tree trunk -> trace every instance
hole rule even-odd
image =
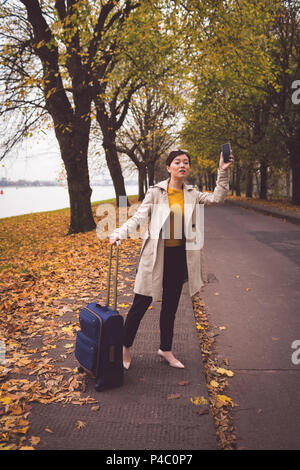
[[[205,171],[204,175],[205,185],[205,190],[207,191],[209,189],[208,176],[207,172]]]
[[[211,176],[208,172],[207,177],[207,182],[206,180],[207,186],[207,190],[210,191],[211,189]]]
[[[252,198],[253,186],[253,171],[252,167],[248,167],[246,175],[246,197]]]
[[[265,160],[263,158],[260,163],[260,189],[259,198],[262,199],[267,199],[267,170],[268,166]]]
[[[89,182],[88,167],[86,157],[76,161],[68,160],[65,164],[67,175],[68,185],[68,189],[70,200],[70,225],[68,234],[74,233],[85,232],[95,229],[96,225],[93,217],[90,199],[92,192]]]
[[[200,173],[198,173],[197,178],[197,184],[200,192],[201,191],[202,193],[203,189],[203,184],[202,177]]]
[[[96,224],[94,220],[90,200],[92,192],[90,185],[88,167],[88,155],[89,125],[85,130],[85,125],[82,123],[80,131],[77,125],[73,123],[74,132],[71,133],[69,137],[61,133],[57,133],[57,137],[60,145],[61,153],[67,175],[67,179],[70,204],[70,222],[68,234],[85,232],[96,229]]]
[[[142,201],[143,200],[145,196],[144,187],[145,169],[143,165],[140,165],[138,168],[138,201]]]
[[[215,186],[215,175],[211,173],[210,176],[209,181],[210,191],[213,191]]]
[[[116,203],[119,208],[119,196],[126,196],[127,200],[127,206],[130,205],[127,197],[126,192],[122,171],[118,156],[116,142],[116,136],[114,132],[110,132],[106,129],[104,129],[102,124],[102,132],[104,137],[103,141],[103,145],[105,152],[107,165],[112,179],[115,191],[116,197]]]
[[[288,146],[290,156],[290,160],[292,173],[292,204],[296,205],[300,205],[300,166],[299,147],[296,142],[293,144]]]
[[[89,124],[78,123],[72,123],[75,128],[74,132],[70,133],[62,133],[57,128],[55,129],[67,175],[67,179],[70,202],[70,224],[68,234],[91,231],[96,227],[92,212],[90,199],[92,191],[89,180],[87,156],[88,152],[89,130]]]
[[[286,172],[286,196],[289,200],[290,198],[290,170],[289,168]]]
[[[150,161],[147,166],[148,173],[148,177],[149,185],[150,186],[154,185],[154,169],[155,163],[152,161]]]
[[[144,174],[144,189],[145,193],[147,192],[148,188],[148,170],[146,166]]]
[[[241,196],[241,190],[240,186],[241,176],[241,169],[240,165],[238,161],[236,161],[236,169],[235,186],[235,190],[236,196]]]
[[[300,205],[300,167],[299,165],[292,168],[292,204],[296,205]]]

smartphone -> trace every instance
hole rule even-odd
[[[231,149],[230,143],[229,142],[225,144],[224,143],[221,147],[221,150],[223,154],[223,158],[224,162],[225,163],[229,162]]]

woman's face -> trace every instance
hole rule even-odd
[[[170,174],[171,177],[182,178],[186,177],[189,173],[190,167],[189,159],[185,154],[181,154],[174,158],[171,163],[170,166],[167,166],[167,169]]]

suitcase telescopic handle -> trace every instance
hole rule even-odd
[[[113,305],[113,309],[116,310],[117,304],[117,280],[118,272],[119,252],[119,246],[117,242],[116,247],[116,260],[115,271],[114,282]],[[108,274],[107,287],[107,292],[106,305],[109,306],[110,296],[111,277],[112,263],[112,254],[113,246],[111,243],[110,247],[109,262]]]

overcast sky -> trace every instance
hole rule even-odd
[[[57,141],[54,134],[38,139],[30,138],[26,139],[19,150],[11,155],[0,161],[0,179],[4,177],[13,181],[21,179],[32,181],[36,180],[49,181],[56,181],[63,168],[63,163],[61,158]],[[111,179],[104,157],[101,164],[95,161],[89,161],[89,166],[90,180],[98,180],[103,177]],[[125,169],[123,174],[126,180],[134,180],[139,181],[136,169]]]
[[[39,139],[33,138],[27,138],[19,149],[1,161],[0,162],[0,179],[3,177],[14,181],[20,179],[33,181],[35,180],[56,181],[63,168],[63,163],[61,158],[58,144],[53,131],[49,131],[47,136],[39,132]],[[104,158],[102,166],[89,161],[90,180],[98,179],[102,176],[111,179],[109,174]],[[130,179],[135,179],[135,172],[130,171]],[[124,176],[128,178],[128,172],[125,172]]]
[[[0,178],[5,177],[11,180],[25,179],[26,180],[46,180],[52,181],[57,179],[62,167],[62,162],[59,151],[57,142],[54,136],[49,135],[39,139],[29,138],[25,140],[21,147],[14,153],[8,156],[0,162]]]

